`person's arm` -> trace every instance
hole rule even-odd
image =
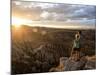
[[[75,34],[75,39],[77,39],[77,34]]]
[[[74,49],[75,45],[74,47],[75,43],[75,40],[73,40],[72,48],[70,56],[72,56]]]

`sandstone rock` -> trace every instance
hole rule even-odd
[[[84,68],[85,64],[87,61],[86,57],[82,57],[79,61],[73,60],[73,58],[72,57],[68,58],[66,57],[62,57],[60,58],[60,62],[59,66],[55,67],[56,68],[52,68],[49,70],[53,72],[56,71],[71,71],[80,70]]]
[[[68,59],[68,57],[61,57],[60,60],[60,64],[65,64]]]
[[[96,67],[96,56],[91,56],[93,57],[87,57],[88,60],[84,68],[85,69],[95,69]]]

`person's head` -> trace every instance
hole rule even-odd
[[[82,31],[77,31],[76,36],[75,34],[75,38],[76,40],[80,38],[81,32]]]
[[[81,31],[78,31],[77,34],[81,34]]]

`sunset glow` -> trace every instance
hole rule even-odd
[[[12,17],[12,25],[17,26],[15,27],[19,27],[23,24],[28,24],[32,22],[31,20],[24,19],[16,17]]]

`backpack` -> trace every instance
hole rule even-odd
[[[79,40],[75,39],[74,41],[73,48],[80,48],[80,40],[78,39]]]

